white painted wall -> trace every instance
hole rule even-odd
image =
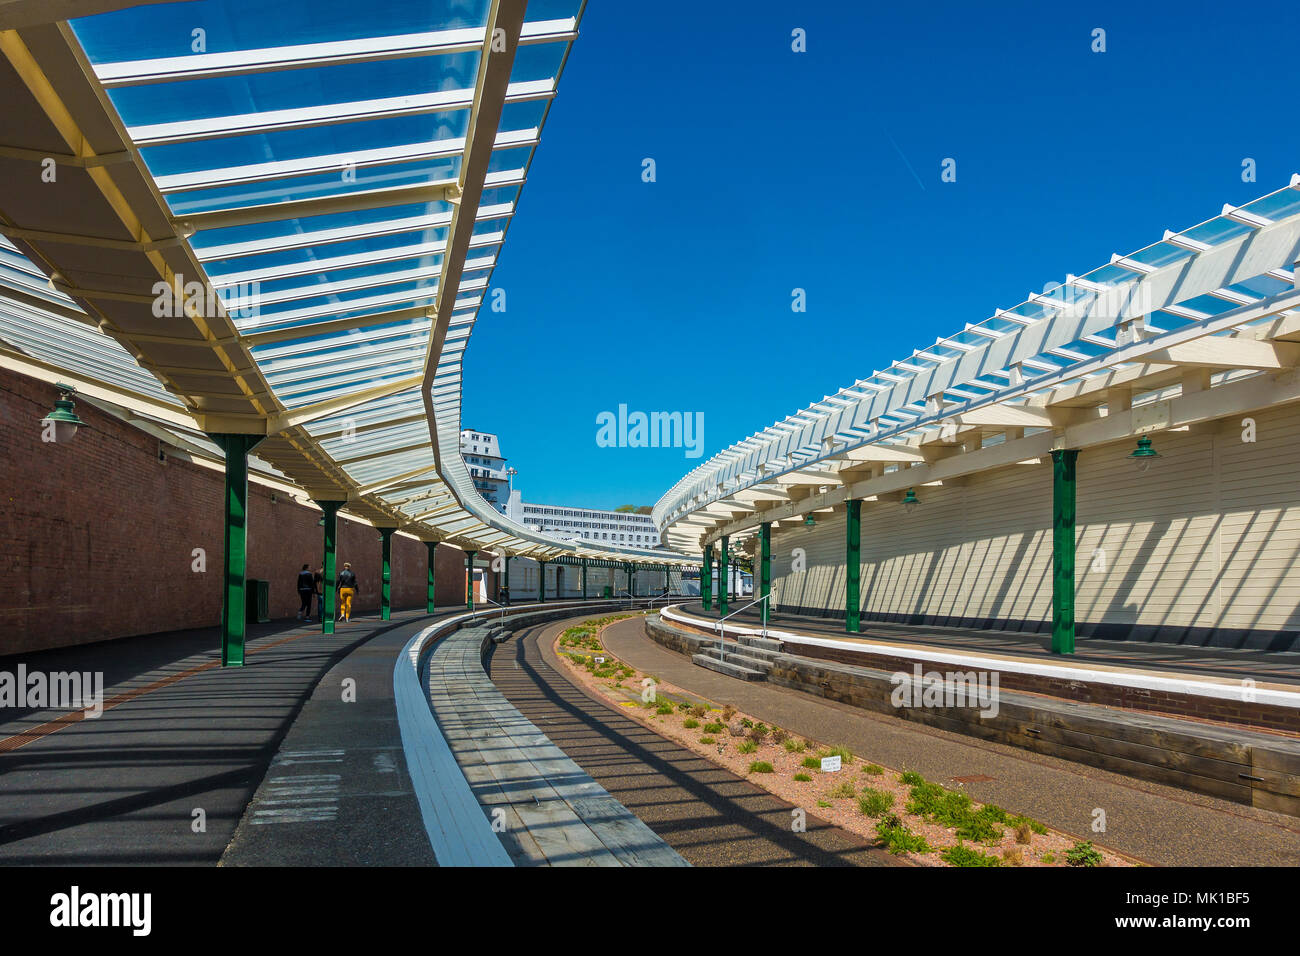
[[[538,584],[538,563],[531,558],[513,558],[509,561],[510,573],[509,585],[513,602],[536,599]],[[577,565],[564,565],[548,562],[546,566],[546,595],[553,599],[556,595],[557,575],[561,575],[562,588],[559,597],[582,598],[582,568]],[[627,575],[622,568],[588,567],[587,597],[600,597],[606,585],[612,585],[617,597],[627,589]],[[661,593],[664,583],[664,572],[657,568],[639,570],[634,573],[636,594],[641,597]]]
[[[1300,627],[1300,406],[1256,413],[1257,442],[1243,444],[1240,420],[1152,437],[1161,457],[1141,476],[1127,457],[1132,441],[1083,451],[1078,458],[1076,549],[1076,621],[1275,630]],[[970,478],[964,486],[916,488],[923,504],[910,516],[897,501],[862,503],[862,594],[865,612],[1048,621],[1051,615],[1051,464],[1016,465]],[[845,594],[845,514],[818,515],[817,527],[773,532],[772,563],[776,605],[843,610]],[[808,571],[790,571],[795,547],[806,549]]]

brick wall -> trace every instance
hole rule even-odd
[[[157,439],[80,401],[76,413],[90,425],[65,444],[41,442],[41,422],[59,395],[53,387],[0,368],[0,648],[0,655],[122,637],[217,625],[221,614],[223,549],[222,472],[173,458],[159,462]],[[249,482],[248,577],[270,580],[272,618],[292,617],[299,607],[294,578],[304,562],[319,567],[323,551],[319,511],[284,499],[272,504],[270,488]],[[338,562],[351,561],[360,586],[353,608],[361,615],[379,607],[381,550],[377,529],[339,515]],[[398,533],[392,540],[392,604],[398,609],[425,605],[427,552],[424,542]],[[465,602],[464,552],[442,544],[437,549],[435,590],[439,607]],[[206,571],[193,570],[197,548],[203,549]]]

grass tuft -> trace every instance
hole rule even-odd
[[[955,867],[995,867],[1001,865],[1001,860],[997,857],[969,848],[960,842],[956,846],[943,850],[940,854],[941,859]]]
[[[894,794],[872,788],[864,788],[858,803],[859,809],[865,816],[880,817],[891,809],[895,801]]]

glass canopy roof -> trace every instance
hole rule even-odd
[[[1125,256],[1115,255],[1107,264],[1029,297],[1026,301],[929,345],[715,455],[685,476],[659,500],[652,514],[661,531],[709,504],[776,477],[840,457],[848,450],[936,434],[951,417],[973,407],[1008,401],[1025,402],[1072,379],[1090,379],[1124,369],[1118,328],[1126,320],[1141,319],[1146,337],[1192,331],[1227,337],[1296,310],[1263,308],[1297,288],[1294,261],[1300,227],[1300,175],[1296,175],[1289,185],[1240,207],[1225,206],[1219,216]],[[668,534],[676,548],[694,547],[703,537],[700,526]],[[1258,314],[1232,320],[1253,307]],[[927,401],[940,394],[937,408]]]
[[[139,6],[71,21],[71,30],[125,130],[126,138],[196,260],[208,281],[277,405],[337,465],[356,495],[454,540],[521,553],[574,552],[673,562],[682,556],[620,549],[588,551],[512,523],[482,501],[459,455],[461,359],[482,304],[582,14],[583,0],[534,0],[526,5],[474,0],[278,0],[196,0]],[[0,334],[19,348],[183,407],[115,341],[76,319],[77,302],[55,291],[17,248],[0,246],[0,285],[25,297],[0,303]]]

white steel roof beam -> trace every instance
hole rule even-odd
[[[442,255],[445,250],[445,240],[433,240],[397,247],[291,263],[284,263],[241,272],[224,274],[213,277],[213,285],[218,288],[291,278],[416,259]],[[477,247],[498,245],[505,234],[498,232],[478,238]]]
[[[314,68],[413,57],[436,56],[478,51],[483,45],[483,29],[468,28],[391,36],[342,40],[267,48],[98,64],[94,69],[96,76],[106,88],[133,85],[183,81],[294,69]],[[577,36],[574,17],[525,23],[519,43],[570,42]]]
[[[341,170],[371,168],[460,156],[464,150],[464,138],[452,138],[434,142],[388,146],[351,152],[312,156],[232,167],[219,167],[157,177],[158,186],[166,194],[173,195],[187,191],[272,182],[280,179],[329,173],[336,174]],[[497,150],[533,146],[538,143],[539,129],[531,129],[499,131],[495,144]]]
[[[265,134],[334,124],[413,116],[468,109],[473,105],[474,90],[457,89],[399,96],[203,118],[128,127],[127,132],[134,144],[140,148],[246,135]],[[513,83],[507,88],[506,103],[514,103],[554,97],[555,91],[554,80],[548,79]]]
[[[279,252],[362,239],[369,239],[409,233],[423,233],[428,230],[449,226],[452,218],[451,212],[438,211],[430,214],[314,231],[294,232],[283,236],[196,248],[195,253],[201,262]],[[514,204],[506,203],[479,208],[476,222],[512,216]]]

